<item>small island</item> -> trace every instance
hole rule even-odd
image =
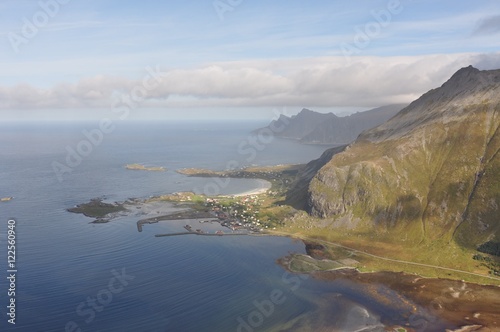
[[[163,167],[159,166],[153,166],[149,167],[139,164],[135,163],[133,164],[128,164],[124,167],[129,170],[134,170],[153,171],[158,171],[162,172],[167,170]]]
[[[75,207],[66,209],[69,212],[76,213],[80,213],[88,217],[96,218],[93,223],[103,223],[108,222],[112,214],[120,212],[127,211],[123,204],[117,203],[111,204],[103,202],[101,198],[95,198],[90,200],[90,202],[77,205]]]

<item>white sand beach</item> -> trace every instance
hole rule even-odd
[[[254,189],[250,190],[240,193],[232,195],[231,196],[239,197],[244,196],[256,195],[266,193],[271,187],[271,183],[268,181],[260,179],[257,180],[258,184],[258,187]]]

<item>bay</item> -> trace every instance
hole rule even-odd
[[[166,222],[147,226],[142,233],[137,233],[135,217],[122,217],[104,225],[89,224],[89,218],[69,213],[65,209],[95,197],[102,197],[108,201],[118,201],[133,197],[145,198],[154,195],[179,191],[201,191],[210,179],[189,178],[174,172],[178,168],[191,167],[224,169],[230,160],[242,166],[306,162],[319,156],[325,147],[301,145],[293,141],[276,139],[255,149],[255,158],[241,150],[250,148],[249,132],[264,123],[142,123],[118,124],[113,132],[103,136],[99,144],[92,144],[91,152],[59,180],[54,169],[54,162],[67,166],[68,151],[78,151],[99,123],[7,123],[1,126],[0,139],[3,143],[0,148],[0,197],[13,196],[14,200],[0,204],[1,238],[7,238],[6,221],[11,218],[16,219],[17,265],[16,297],[17,305],[17,323],[14,327],[1,320],[2,331],[59,331],[80,329],[84,331],[234,331],[256,310],[255,301],[266,301],[275,289],[282,291],[286,302],[259,325],[259,329],[269,329],[314,308],[314,304],[307,299],[304,285],[315,283],[291,276],[275,263],[277,259],[291,252],[304,252],[304,244],[287,238],[265,237],[211,238],[198,237],[158,239],[152,236],[177,226]],[[231,194],[249,190],[260,185],[254,180],[232,179],[226,187],[220,189],[220,194]],[[130,162],[167,167],[167,172],[146,172],[126,170],[124,166]],[[121,285],[116,279],[116,274],[127,276]],[[8,289],[6,279],[1,278],[0,289]],[[1,261],[1,270],[6,271],[6,260]],[[120,288],[120,292],[112,293],[109,287]],[[107,305],[92,304],[96,298]],[[298,279],[301,287],[296,289]]]

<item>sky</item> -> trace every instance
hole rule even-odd
[[[496,0],[360,0],[356,1],[242,0],[139,1],[119,0],[1,0],[0,5],[0,120],[27,119],[53,120],[92,119],[127,111],[127,117],[137,119],[228,118],[268,118],[277,112],[292,114],[306,108],[323,112],[346,113],[397,103],[409,103],[427,91],[439,86],[461,67],[472,65],[482,70],[500,69],[500,2]]]

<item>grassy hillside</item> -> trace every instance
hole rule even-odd
[[[500,243],[500,131],[500,71],[482,71],[469,67],[461,70],[440,88],[430,91],[383,125],[364,133],[341,153],[334,154],[306,184],[307,210],[312,216],[320,218],[316,226],[324,229],[318,234],[326,234],[325,229],[333,229],[339,234],[355,234],[366,239],[375,235],[378,241],[414,248],[423,248],[455,246],[465,249],[476,249],[479,245],[488,241]],[[300,197],[297,186],[290,196]]]

